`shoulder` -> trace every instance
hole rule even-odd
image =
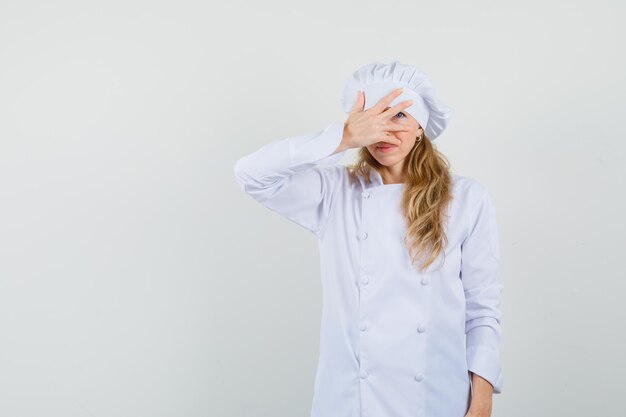
[[[489,191],[485,184],[471,177],[456,174],[452,174],[452,185],[454,199],[456,199],[457,203],[470,211],[477,206],[483,201],[489,198]]]
[[[347,167],[341,164],[316,164],[312,169],[317,172],[323,177],[334,182],[340,181],[347,176]]]
[[[329,192],[329,194],[348,194],[353,190],[355,186],[350,179],[348,167],[342,164],[336,163],[338,164],[319,164],[312,167],[312,171],[315,172],[321,183],[323,188]]]
[[[451,176],[454,189],[464,192],[482,194],[486,193],[488,191],[486,185],[474,178],[453,173]]]

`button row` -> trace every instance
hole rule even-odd
[[[366,331],[368,328],[368,322],[365,320],[364,320],[359,323],[359,329],[362,331]],[[426,326],[423,324],[419,324],[417,328],[417,332],[422,333],[424,333],[426,330]]]
[[[368,236],[367,232],[364,231],[359,234],[358,237],[361,240],[366,240]],[[370,193],[366,191],[365,190],[362,194],[363,198],[367,199],[370,197]]]
[[[369,283],[370,279],[369,275],[365,274],[364,275],[363,274],[359,280],[359,281],[361,284],[366,285]],[[425,286],[429,284],[430,282],[428,278],[425,277],[421,279],[421,284]]]
[[[361,369],[359,372],[359,376],[361,379],[365,379],[369,377],[369,373],[364,369]],[[419,372],[418,373],[414,375],[414,379],[419,382],[423,381],[425,377],[423,373]]]

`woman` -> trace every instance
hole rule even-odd
[[[314,233],[319,238],[323,302],[319,358],[311,413],[311,417],[487,417],[491,415],[492,395],[501,392],[503,381],[499,357],[501,333],[499,255],[495,213],[487,188],[476,180],[450,173],[446,158],[431,143],[446,127],[453,111],[439,100],[422,70],[395,61],[390,64],[372,63],[358,70],[346,82],[342,96],[343,109],[349,114],[345,121],[334,123],[317,132],[277,140],[238,160],[234,168],[236,179],[243,190],[263,205]],[[348,167],[338,164],[346,150],[360,148],[358,162]]]

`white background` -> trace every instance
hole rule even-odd
[[[624,271],[626,111],[624,1],[353,1],[349,2],[249,1],[14,1],[0,0],[0,415],[10,417],[305,416],[309,413],[317,355],[321,299],[316,237],[256,203],[238,189],[231,169],[236,159],[275,139],[314,131],[345,117],[338,102],[344,80],[363,64],[396,60],[423,68],[442,99],[456,111],[448,130],[433,143],[451,160],[454,172],[480,180],[488,187],[497,210],[502,259],[504,393],[494,396],[493,417],[624,416],[623,394],[626,390]]]

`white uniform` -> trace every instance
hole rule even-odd
[[[237,161],[234,168],[237,181],[244,191],[265,206],[314,233],[319,238],[323,303],[319,356],[311,413],[311,417],[464,417],[470,402],[470,370],[488,380],[496,393],[501,393],[503,381],[499,357],[501,334],[500,298],[503,287],[499,274],[499,255],[495,211],[485,186],[473,179],[453,174],[453,194],[446,231],[449,241],[443,266],[440,270],[441,256],[423,274],[413,265],[403,241],[406,226],[400,210],[403,184],[384,184],[379,174],[372,169],[373,184],[350,184],[345,166],[338,164],[344,153],[332,154],[341,142],[344,122],[336,122],[317,132],[276,140]]]

